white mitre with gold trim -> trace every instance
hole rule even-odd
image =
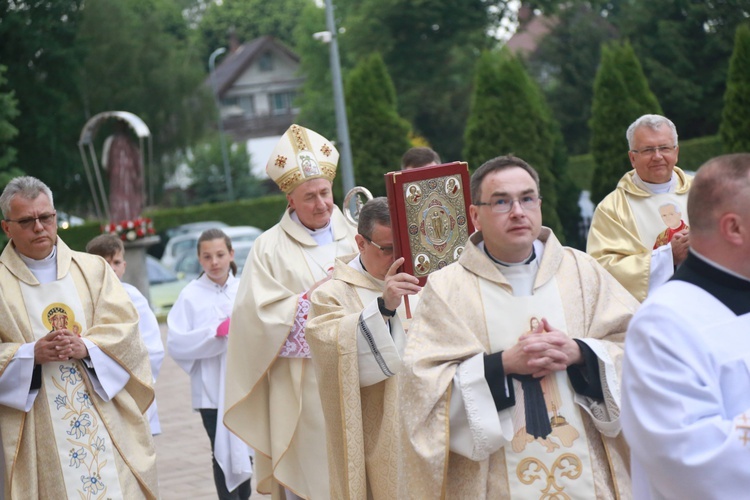
[[[325,178],[332,182],[335,177],[339,155],[337,150],[326,138],[311,130],[293,123],[284,134],[275,147],[268,161],[266,168],[267,174],[279,187],[284,193],[289,194],[298,186],[309,180],[317,178]]]

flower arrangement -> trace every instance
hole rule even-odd
[[[108,224],[103,227],[103,232],[116,235],[117,236],[124,241],[132,241],[156,234],[155,232],[151,218],[138,218],[134,220],[123,220],[116,224],[112,223]]]

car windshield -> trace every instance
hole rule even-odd
[[[155,259],[153,257],[147,256],[146,263],[149,284],[167,283],[168,282],[177,281],[178,277],[162,265]]]
[[[193,252],[188,252],[183,255],[177,263],[174,270],[178,273],[183,273],[187,276],[199,275],[202,270],[197,254]]]
[[[241,274],[245,265],[247,258],[252,247],[249,246],[236,249],[234,259],[238,267],[237,275]]]

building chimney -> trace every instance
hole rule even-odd
[[[229,43],[228,41],[229,49],[229,54],[236,52],[240,45],[234,26],[229,29]]]
[[[522,3],[518,11],[517,15],[517,19],[520,27],[524,25],[534,17],[534,13],[532,7],[527,3]]]

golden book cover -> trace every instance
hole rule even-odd
[[[463,161],[393,172],[385,175],[387,193],[394,239],[395,258],[404,257],[403,271],[417,277],[423,287],[430,273],[457,261],[474,229],[467,209],[471,203],[468,164]]]

